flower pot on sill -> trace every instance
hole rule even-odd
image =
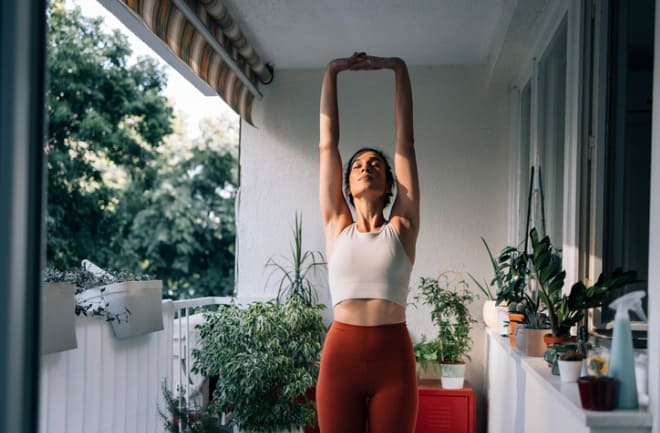
[[[554,344],[558,344],[563,343],[569,341],[577,341],[576,337],[567,335],[565,336],[555,336],[551,334],[553,333],[548,333],[544,335],[543,339],[545,343],[547,348],[549,348]]]
[[[440,364],[441,376],[441,382],[442,388],[447,389],[463,389],[466,365],[465,363],[448,364],[442,363]]]
[[[575,361],[569,360],[565,360],[559,359],[557,361],[560,374],[560,378],[561,382],[566,383],[575,383],[580,376],[584,362],[584,360]]]
[[[498,324],[499,328],[498,328],[500,336],[508,336],[509,319],[509,315],[508,306],[498,306],[496,307],[498,318]]]
[[[495,306],[496,300],[486,300],[483,305],[482,312],[484,322],[487,327],[493,329],[499,329],[498,311],[496,305]]]
[[[42,355],[66,350],[75,349],[77,345],[75,327],[75,297],[74,299],[75,287],[72,283],[61,282],[59,283],[43,283],[42,290],[41,338]]]
[[[539,357],[543,357],[546,350],[546,346],[544,342],[544,336],[548,330],[546,329],[535,329],[529,328],[524,325],[518,324],[516,327],[515,343],[516,347],[524,356]]]
[[[588,410],[603,411],[609,411],[614,409],[616,401],[617,389],[617,383],[616,379],[609,377],[582,376],[577,381],[581,403],[583,408]]]
[[[516,333],[516,329],[517,325],[523,322],[525,318],[524,314],[520,313],[516,313],[510,312],[509,315],[509,339],[511,347],[516,347],[515,340]]]
[[[121,339],[137,336],[161,330],[163,329],[162,312],[162,280],[148,280],[146,281],[128,281],[116,283],[101,287],[87,290],[79,295],[81,302],[91,302],[98,301],[103,296],[108,303],[107,311],[113,315],[117,315],[118,319],[111,322],[112,327],[116,338]]]

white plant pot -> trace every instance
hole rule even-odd
[[[508,336],[509,322],[509,315],[508,306],[496,306],[498,318],[499,334],[502,336]]]
[[[440,364],[441,374],[441,380],[442,388],[447,389],[462,389],[464,382],[466,364]]]
[[[63,282],[59,283],[43,283],[42,290],[41,338],[42,355],[66,350],[75,349],[77,345],[75,327],[75,286],[70,283]]]
[[[149,280],[147,281],[126,281],[88,290],[79,295],[82,302],[97,302],[103,296],[108,303],[107,312],[119,316],[119,320],[113,320],[111,324],[116,338],[121,339],[163,330],[162,311],[162,280]],[[101,288],[106,288],[102,293]]]
[[[483,305],[482,312],[485,325],[489,328],[493,329],[497,329],[500,327],[498,317],[498,311],[495,305],[496,300],[486,300]]]
[[[561,359],[557,361],[560,373],[560,378],[561,382],[566,383],[575,383],[581,374],[584,361],[566,361]]]

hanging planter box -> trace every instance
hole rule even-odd
[[[78,295],[80,304],[92,304],[97,305],[106,302],[104,316],[109,318],[116,338],[121,339],[142,335],[152,332],[163,330],[162,309],[162,280],[147,280],[145,281],[125,281],[87,290]]]
[[[63,282],[57,283],[43,283],[42,290],[41,335],[41,353],[46,354],[58,352],[77,348],[75,328],[75,302],[74,298],[75,288],[74,284]]]

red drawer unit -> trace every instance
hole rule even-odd
[[[442,389],[440,380],[421,380],[418,386],[419,394],[419,406],[415,433],[475,433],[475,396],[467,381],[462,389],[456,390]]]

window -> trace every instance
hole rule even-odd
[[[538,69],[538,83],[539,87],[538,114],[537,183],[538,193],[535,205],[537,229],[547,234],[555,245],[560,246],[563,238],[563,203],[564,169],[565,120],[566,104],[566,56],[567,26],[565,18],[539,62]]]

